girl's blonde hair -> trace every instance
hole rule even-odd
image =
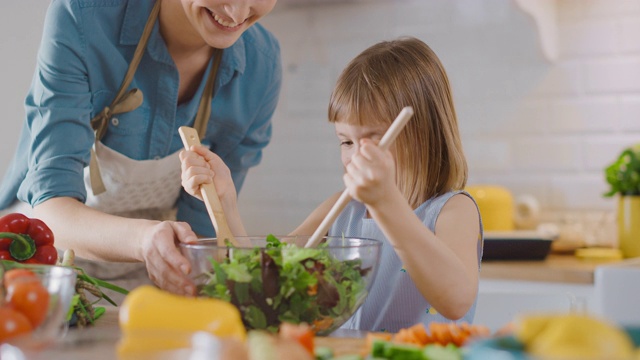
[[[356,125],[390,125],[404,106],[413,106],[414,114],[396,140],[393,146],[396,156],[397,169],[396,183],[412,207],[416,208],[427,200],[452,190],[463,189],[466,184],[468,171],[461,143],[449,80],[441,63],[433,51],[423,42],[415,38],[405,38],[382,42],[368,48],[351,61],[341,74],[331,96],[328,114],[330,122],[345,122]]]

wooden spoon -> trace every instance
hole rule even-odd
[[[200,191],[210,217],[216,232],[216,236],[219,246],[225,245],[219,241],[223,241],[228,240],[234,247],[239,245],[229,227],[219,198],[214,184],[212,183],[201,184]],[[181,126],[178,130],[185,148],[185,149],[190,150],[191,146],[195,146],[200,145],[199,137],[197,132],[193,127]]]
[[[345,189],[337,201],[330,210],[312,236],[310,237],[305,246],[307,248],[312,247],[316,247],[327,232],[337,217],[351,199],[347,189]],[[414,113],[412,107],[404,107],[388,129],[386,131],[378,145],[382,150],[387,150],[404,127],[413,114]]]

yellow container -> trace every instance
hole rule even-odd
[[[618,212],[617,214],[619,247],[625,258],[638,257],[640,256],[640,196],[620,196],[618,203]]]
[[[468,186],[465,190],[475,199],[479,209],[485,231],[513,231],[515,227],[514,222],[514,200],[512,195],[509,190],[503,187],[495,185],[476,185]]]

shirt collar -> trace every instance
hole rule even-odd
[[[127,4],[120,36],[120,44],[133,46],[137,45],[142,33],[147,19],[154,4],[152,1],[146,1],[130,0]],[[246,36],[246,31],[232,46],[224,50],[220,70],[228,72],[230,77],[235,70],[242,74],[246,66],[246,56],[244,36]],[[147,45],[147,51],[153,59],[170,65],[174,65],[173,61],[159,32],[159,24],[156,22]],[[139,20],[144,19],[144,21]]]

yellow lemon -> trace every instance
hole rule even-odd
[[[517,319],[514,334],[518,340],[525,344],[529,344],[555,317],[554,315],[534,314],[536,315],[529,315],[523,316]]]
[[[544,358],[575,359],[585,360],[592,359],[631,359],[635,351],[632,341],[624,331],[605,321],[588,315],[569,314],[565,315],[557,315],[550,318],[523,319],[524,329],[516,331],[516,337],[525,344],[526,349],[530,354]]]

